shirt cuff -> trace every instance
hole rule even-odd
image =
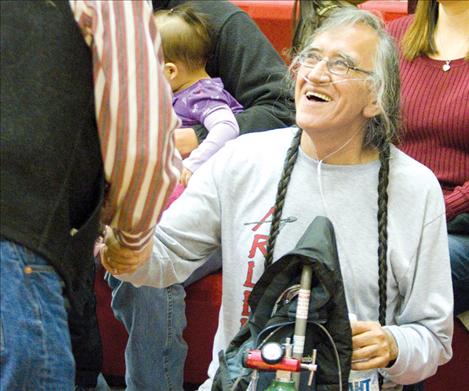
[[[119,243],[123,247],[130,249],[134,251],[138,251],[144,248],[150,241],[154,232],[154,227],[153,227],[145,231],[137,233],[132,233],[117,229],[113,228],[113,232]]]
[[[398,351],[397,357],[391,367],[383,368],[379,369],[380,373],[387,378],[399,377],[403,375],[408,368],[409,364],[405,354],[407,343],[404,335],[400,329],[400,327],[395,325],[385,326],[383,328],[390,332],[395,339]]]
[[[458,215],[465,212],[468,212],[468,202],[467,197],[464,192],[456,188],[453,192],[445,196],[446,214],[447,221],[450,221]]]

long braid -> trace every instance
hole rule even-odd
[[[378,187],[378,211],[377,215],[378,223],[378,264],[379,268],[378,275],[379,297],[379,321],[382,326],[386,324],[387,291],[387,249],[388,245],[387,241],[388,237],[387,227],[388,195],[387,190],[389,182],[389,167],[390,145],[386,144],[383,149],[380,150],[379,157],[381,165],[380,164]],[[381,374],[379,374],[379,389],[382,390],[383,378]]]
[[[387,235],[388,199],[388,195],[387,191],[389,180],[389,165],[390,147],[388,143],[379,155],[381,165],[379,171],[378,194],[378,211],[377,215],[378,223],[378,257],[379,273],[378,277],[379,293],[379,321],[381,325],[386,325],[386,309],[387,295],[386,291],[387,281],[387,249],[388,245],[387,241],[388,237]]]
[[[277,193],[274,208],[274,212],[272,216],[272,220],[266,254],[265,259],[265,267],[269,266],[273,260],[273,253],[277,237],[280,230],[281,217],[287,190],[293,168],[297,159],[300,142],[301,138],[302,130],[300,129],[293,138],[291,145],[287,153],[284,164],[282,175],[278,185]]]

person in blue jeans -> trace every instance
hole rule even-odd
[[[1,350],[1,390],[46,390],[73,389],[74,380],[74,365],[69,336],[63,331],[67,329],[67,316],[64,297],[62,293],[64,282],[47,260],[22,245],[2,239],[0,243],[1,273]],[[8,325],[14,322],[14,332]],[[23,300],[30,304],[25,306]],[[28,378],[33,373],[34,378]]]
[[[247,14],[228,1],[216,1],[192,1],[191,5],[198,11],[208,16],[215,31],[213,35],[216,39],[213,51],[206,68],[210,77],[220,77],[226,90],[244,107],[244,112],[235,115],[241,134],[288,126],[294,122],[294,109],[292,96],[285,83],[286,65],[269,42]],[[117,319],[122,321],[129,334],[129,338],[125,352],[127,390],[132,391],[160,390],[171,391],[183,389],[183,373],[187,347],[181,335],[186,325],[184,300],[185,294],[183,286],[178,285],[165,289],[146,287],[136,288],[129,283],[119,281],[111,276],[107,276],[108,282],[113,289],[112,308]],[[193,274],[184,284],[186,286],[202,277],[219,269],[221,264],[221,256],[214,255],[211,259]],[[186,0],[153,0],[155,10],[169,9],[186,2]],[[200,140],[205,138],[207,131],[203,125],[194,125],[190,130]],[[177,145],[183,155],[185,147],[180,148],[176,134]],[[256,51],[252,50],[255,42]]]
[[[173,131],[179,123],[170,103],[170,89],[164,77],[157,30],[152,19],[152,7],[146,2],[72,1],[44,1],[0,2],[1,52],[0,213],[0,390],[5,391],[69,391],[75,388],[75,364],[67,321],[67,309],[71,308],[82,316],[86,307],[94,266],[93,246],[99,231],[103,201],[107,206],[104,223],[112,227],[107,249],[103,250],[110,259],[120,259],[124,254],[140,260],[150,257],[153,241],[151,236],[165,201],[177,179],[177,166],[181,163],[175,154]],[[123,37],[114,27],[114,22],[136,39],[123,41]],[[137,175],[143,182],[148,178],[158,178],[146,188],[130,175]],[[147,107],[154,107],[153,112],[145,114],[148,121],[140,121],[138,113],[144,113]],[[119,45],[119,56],[111,43]],[[129,110],[128,102],[132,99],[136,102]],[[150,146],[148,139],[156,140]]]
[[[182,285],[175,285],[166,289],[155,289],[149,288],[137,289],[131,284],[123,284],[117,279],[107,273],[107,280],[113,292],[112,305],[116,318],[123,323],[129,334],[125,354],[127,390],[182,390],[182,373],[187,350],[187,346],[182,337],[182,332],[187,324],[184,316],[185,306],[185,291]]]

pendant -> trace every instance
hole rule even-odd
[[[444,65],[442,66],[442,70],[445,72],[449,71],[451,68],[450,61],[446,61]]]

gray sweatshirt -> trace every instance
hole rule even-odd
[[[208,255],[221,246],[223,261],[223,295],[209,376],[213,377],[218,365],[217,352],[225,348],[249,316],[248,298],[253,286],[264,270],[264,258],[277,188],[285,156],[297,128],[288,128],[242,136],[230,142],[196,172],[185,192],[164,214],[157,228],[153,258],[132,274],[118,277],[135,285],[163,287],[183,281],[206,260]],[[451,359],[452,315],[453,302],[443,197],[437,179],[428,169],[392,146],[391,151],[388,214],[388,242],[387,327],[395,337],[399,350],[398,358],[390,368],[380,370],[389,385],[415,383],[434,374],[438,366]],[[287,193],[282,218],[282,226],[273,255],[275,260],[292,249],[311,221],[318,215],[327,216],[334,225],[349,312],[356,314],[359,320],[378,320],[377,192],[379,161],[356,165],[335,165],[321,164],[305,155],[300,148]],[[211,380],[207,379],[201,389],[210,389]]]

